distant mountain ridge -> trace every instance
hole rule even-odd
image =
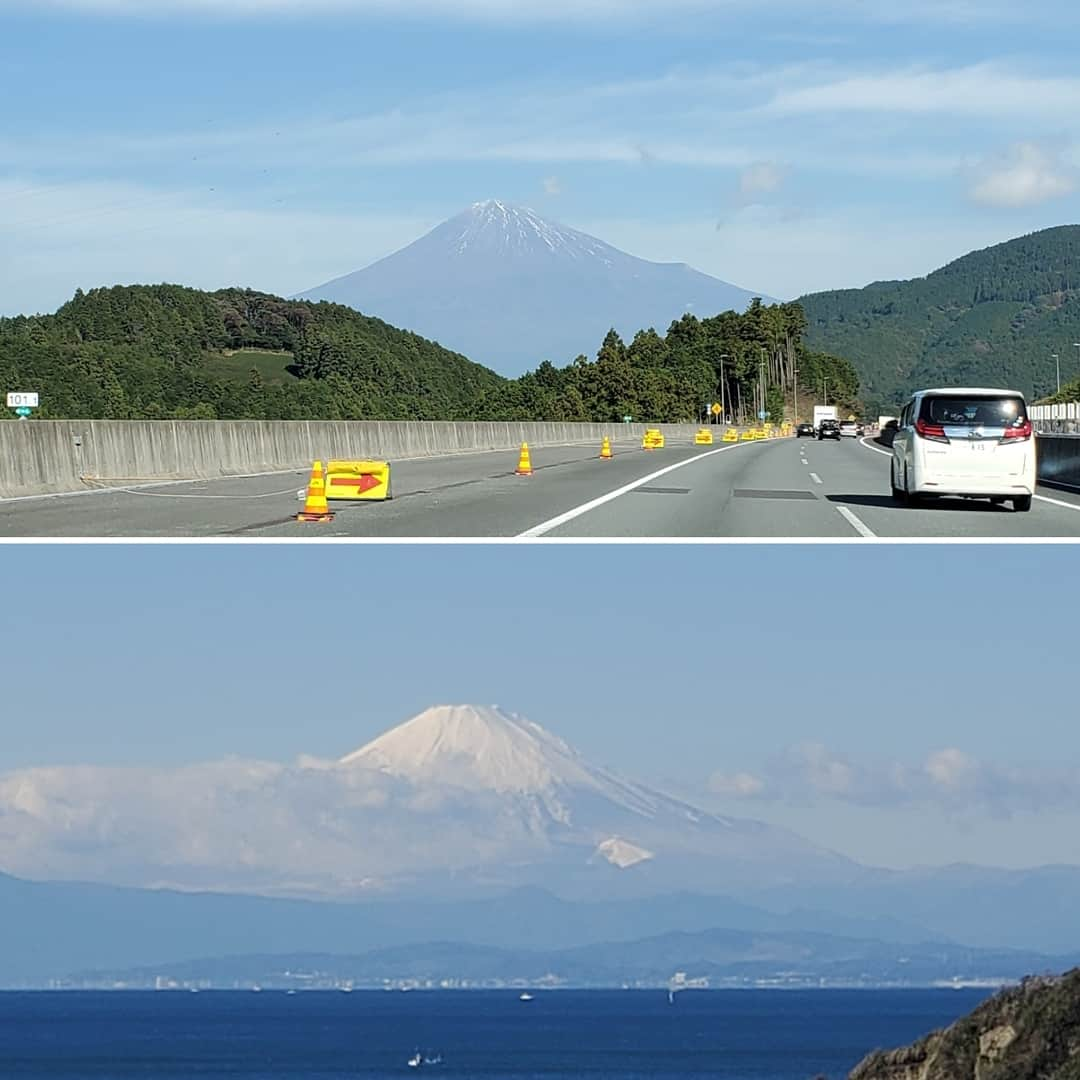
[[[239,983],[267,988],[292,988],[340,982],[359,988],[379,988],[386,982],[418,981],[436,986],[500,982],[598,988],[625,985],[668,986],[677,971],[688,981],[706,981],[711,986],[767,984],[808,987],[835,985],[881,986],[886,985],[923,986],[981,981],[1000,984],[1019,980],[1033,971],[1053,973],[1077,960],[1012,950],[981,950],[936,943],[898,945],[820,934],[711,929],[697,932],[670,933],[632,941],[602,942],[565,950],[514,949],[463,945],[447,939],[375,949],[361,955],[317,954],[234,956],[74,975],[85,983],[154,986],[159,979],[227,988]]]
[[[1056,385],[1055,353],[1059,354],[1063,385],[1080,375],[1080,354],[1073,344],[1080,341],[1080,225],[1070,225],[1044,230],[965,255],[922,279],[873,283],[863,288],[809,294],[798,301],[806,312],[808,345],[846,357],[859,372],[863,400],[891,412],[904,394],[921,387],[941,385],[1004,385],[1037,397],[1053,391]]]
[[[473,205],[402,249],[369,266],[302,292],[298,299],[338,302],[418,332],[505,375],[516,376],[546,360],[562,367],[580,354],[591,355],[611,327],[627,338],[650,326],[662,333],[687,311],[706,318],[728,310],[743,311],[755,296],[768,299],[680,264],[660,264],[632,256],[590,235],[547,221],[531,209],[490,200]]]

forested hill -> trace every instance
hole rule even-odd
[[[1065,226],[1042,231],[967,255],[922,279],[878,283],[859,289],[810,294],[799,301],[807,315],[807,344],[849,358],[859,372],[865,402],[872,407],[895,405],[903,394],[918,387],[946,383],[969,385],[1008,385],[1035,397],[1054,391],[1056,379],[1054,353],[1060,356],[1063,382],[1076,376],[1080,358],[1073,343],[1080,341],[1080,226]]]
[[[752,305],[745,313],[728,312],[703,320],[686,314],[663,334],[644,328],[625,344],[613,330],[598,347],[595,360],[581,355],[562,368],[549,363],[512,381],[434,343],[338,304],[287,300],[248,290],[233,289],[210,293],[173,285],[105,287],[77,295],[54,314],[0,319],[0,383],[41,394],[40,418],[222,419],[551,420],[617,422],[627,415],[646,422],[696,420],[718,395],[722,371],[725,400],[752,412],[757,400],[756,381],[764,374],[770,382],[766,408],[780,420],[795,368],[806,391],[828,382],[830,400],[854,408],[860,386],[853,368],[845,361],[803,347],[804,316],[799,305]]]
[[[388,419],[456,419],[468,417],[480,396],[505,382],[493,372],[420,337],[338,305],[293,302],[247,290],[233,289],[210,293],[173,285],[104,288],[80,292],[53,315],[0,320],[0,378],[7,385],[38,390],[42,397],[42,416],[72,417],[287,418],[371,416]]]

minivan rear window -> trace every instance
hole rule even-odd
[[[1026,419],[1026,410],[1023,398],[1017,396],[985,397],[945,396],[929,396],[923,399],[920,417],[925,422],[943,426],[984,426],[1005,428],[1023,424]]]

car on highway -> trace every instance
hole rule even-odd
[[[854,421],[849,420],[840,422],[840,435],[843,437],[849,437],[854,438],[858,436],[858,424]]]
[[[833,438],[839,440],[841,436],[840,424],[837,420],[825,418],[821,421],[817,433],[818,441],[828,438]]]
[[[797,437],[813,437],[815,434],[815,429],[813,423],[803,422],[798,425],[797,430]]]
[[[957,496],[969,498],[987,498],[996,505],[1011,501],[1016,512],[1030,511],[1037,481],[1035,439],[1024,396],[1019,391],[991,388],[942,388],[917,391],[901,411],[892,443],[891,488],[893,498],[907,503],[925,496]]]

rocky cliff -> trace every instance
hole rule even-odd
[[[945,1030],[936,1031],[906,1048],[871,1053],[851,1072],[849,1080],[1080,1080],[1080,968],[1058,977],[1031,977],[995,996]]]

